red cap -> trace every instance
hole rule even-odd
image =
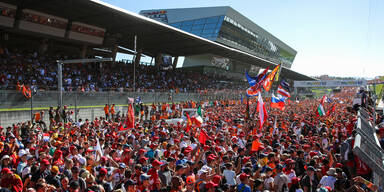
[[[244,173],[240,174],[240,180],[243,180],[249,177],[251,175],[245,174],[247,173]]]
[[[8,168],[3,168],[1,172],[3,174],[12,174],[13,172]]]
[[[106,175],[108,171],[106,171],[108,170],[104,168],[100,168],[99,173],[101,175]]]
[[[334,166],[337,168],[342,168],[343,166],[343,164],[339,163],[338,163]]]
[[[147,161],[149,159],[146,157],[141,157],[139,160],[141,163]]]
[[[313,151],[312,151],[308,154],[312,157],[318,154],[317,152]]]
[[[192,151],[192,147],[190,146],[186,147],[184,150],[184,154],[187,154],[191,152]]]
[[[139,151],[139,155],[140,154],[146,153],[146,150],[144,149],[140,149]]]
[[[157,160],[155,160],[152,162],[152,166],[155,167],[163,164],[163,163]]]
[[[50,165],[50,163],[47,159],[43,159],[40,163],[44,165]]]
[[[106,156],[102,156],[100,159],[100,161],[107,161],[107,157]]]
[[[218,185],[219,184],[221,180],[221,176],[220,175],[216,175],[212,178],[212,182]]]
[[[243,164],[247,162],[251,157],[249,156],[245,156],[243,159]]]

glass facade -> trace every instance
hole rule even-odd
[[[220,29],[224,19],[224,16],[213,16],[215,17],[199,18],[201,19],[190,20],[179,22],[168,24],[170,25],[185,31],[199,36],[210,40],[215,41],[218,36]]]
[[[280,48],[271,41],[257,33],[250,30],[246,28],[234,20],[229,17],[225,16],[222,25],[221,29],[220,29],[218,38],[240,47],[247,52],[258,56],[265,59],[278,63],[282,62],[284,66],[289,67],[291,66],[295,55],[290,54],[286,51]]]

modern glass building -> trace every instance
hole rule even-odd
[[[141,11],[140,14],[167,24],[193,34],[240,50],[264,59],[272,61],[275,63],[282,63],[285,67],[290,68],[297,53],[294,49],[289,46],[235,10],[228,6],[221,7],[188,8],[174,9],[148,10]],[[182,66],[215,65],[217,58],[213,55],[201,55],[199,56],[187,56]],[[240,64],[235,61],[230,61],[228,69],[240,72],[244,72],[244,67],[249,70],[250,65],[242,63]],[[242,66],[235,67],[234,64]],[[221,57],[219,60],[223,60]]]

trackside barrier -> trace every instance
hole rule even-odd
[[[373,182],[380,187],[380,191],[383,191],[384,187],[384,150],[381,149],[380,144],[375,132],[374,126],[369,120],[369,115],[364,109],[360,109],[358,113],[357,133],[355,137],[355,141],[353,149],[354,154],[356,155],[372,169],[373,173]]]

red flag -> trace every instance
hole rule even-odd
[[[192,126],[192,122],[190,117],[189,117],[188,113],[186,114],[187,118],[186,132],[190,132],[188,131],[190,130]]]
[[[133,104],[129,104],[128,109],[127,116],[125,124],[127,126],[122,130],[125,130],[130,128],[134,128],[135,120],[134,113],[132,105]],[[121,129],[120,131],[122,131]]]
[[[336,107],[334,103],[326,113],[327,117],[328,116],[335,111],[335,107]]]
[[[205,145],[206,141],[210,138],[209,137],[206,132],[202,129],[201,129],[199,137],[199,142],[204,145]]]
[[[252,146],[251,151],[258,151],[260,146],[261,146],[261,142],[260,144],[259,139],[255,139],[252,143]]]

